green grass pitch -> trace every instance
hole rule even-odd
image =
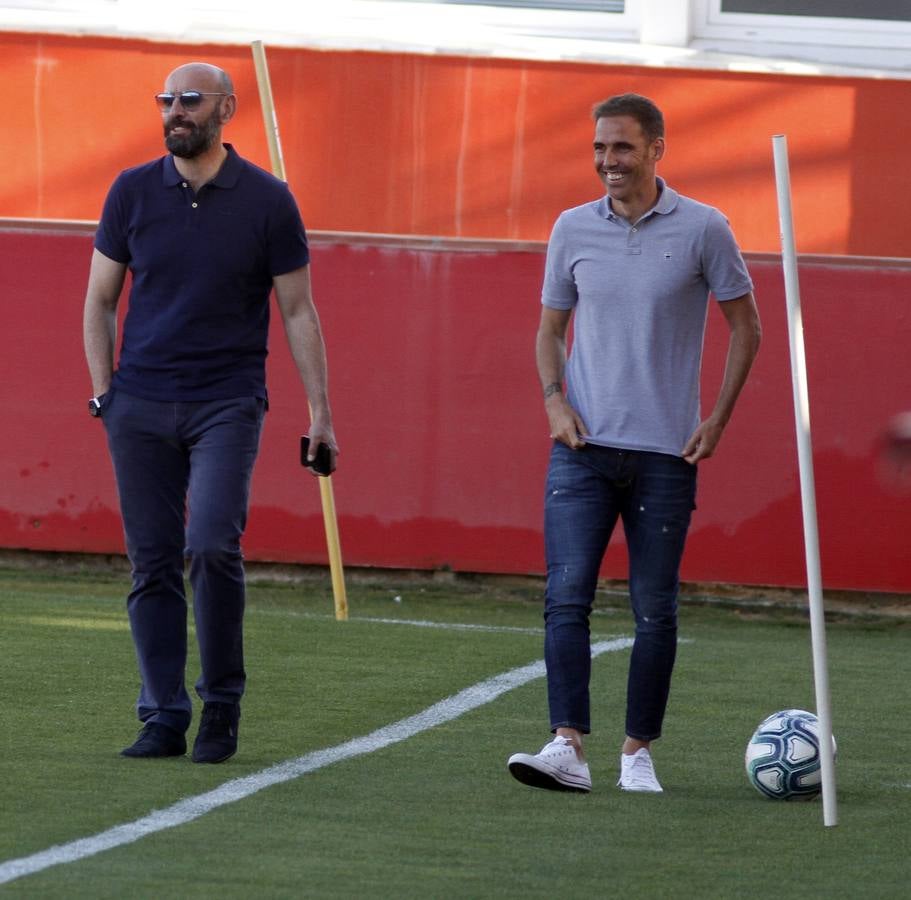
[[[628,651],[606,653],[594,660],[592,685],[594,732],[586,743],[595,789],[586,797],[524,788],[509,777],[504,763],[514,750],[536,751],[547,739],[544,681],[539,678],[463,715],[392,746],[320,768],[179,825],[80,860],[51,867],[0,885],[3,898],[130,898],[466,897],[636,896],[642,898],[828,897],[908,897],[907,835],[911,832],[911,684],[907,676],[909,626],[902,622],[831,622],[827,629],[834,729],[838,743],[838,827],[823,827],[821,802],[784,804],[763,800],[746,781],[743,750],[758,721],[779,707],[814,707],[809,629],[803,616],[684,606],[681,618],[681,644],[664,737],[653,749],[664,795],[625,795],[616,788]],[[123,600],[128,585],[122,575],[40,573],[0,570],[0,747],[2,754],[0,865],[133,821],[277,763],[338,745],[419,712],[464,688],[542,658],[540,601],[534,588],[424,579],[357,581],[349,584],[350,621],[335,622],[328,579],[251,585],[246,619],[248,684],[238,756],[223,766],[194,766],[187,758],[138,762],[117,756],[139,728],[132,711],[137,683]],[[598,639],[631,634],[627,612],[606,601],[592,619]],[[458,629],[409,624],[417,622],[486,626]],[[188,682],[197,675],[192,654]]]

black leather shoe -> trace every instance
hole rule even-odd
[[[120,755],[127,757],[140,758],[151,758],[179,756],[186,753],[186,741],[183,734],[169,727],[156,723],[147,723],[143,728],[134,744],[122,750]]]
[[[240,710],[238,705],[218,702],[205,702],[203,709],[199,731],[193,747],[192,760],[197,763],[221,763],[235,754],[237,748],[238,726]]]

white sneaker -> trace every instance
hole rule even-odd
[[[534,755],[519,753],[513,754],[508,761],[508,769],[516,779],[526,785],[560,791],[589,792],[591,788],[591,779],[588,765],[579,760],[572,742],[558,734],[551,742],[544,746],[538,754]]]
[[[643,747],[632,755],[621,754],[621,773],[618,784],[623,790],[641,792],[664,792],[656,777],[649,750]]]

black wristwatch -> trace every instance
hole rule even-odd
[[[105,393],[92,398],[88,402],[88,408],[89,412],[92,417],[100,417],[102,414],[102,409],[105,396]]]

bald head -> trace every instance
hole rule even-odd
[[[203,91],[215,91],[230,95],[234,93],[233,83],[227,72],[216,66],[202,62],[192,62],[179,66],[168,75],[165,84],[168,90],[195,89]],[[177,86],[192,83],[193,88]]]

